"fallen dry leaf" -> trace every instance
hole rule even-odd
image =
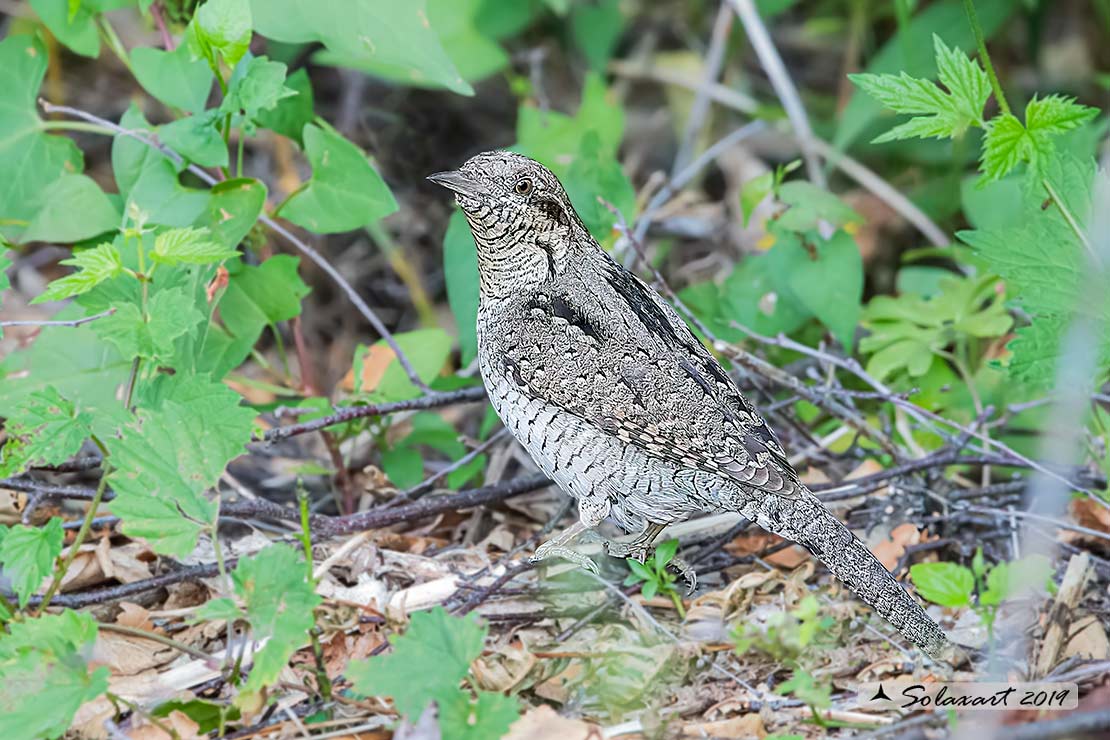
[[[1101,661],[1110,659],[1110,644],[1105,629],[1098,618],[1094,615],[1086,615],[1075,620],[1070,626],[1069,631],[1071,635],[1060,657],[1061,660],[1073,657]]]
[[[599,727],[580,720],[566,718],[559,715],[550,706],[541,705],[528,711],[510,727],[510,731],[501,740],[600,740],[603,736]]]
[[[872,552],[889,571],[893,571],[904,554],[908,546],[919,544],[922,537],[921,532],[913,523],[906,522],[894,528],[888,538],[871,547]]]
[[[701,738],[719,738],[723,740],[737,740],[753,738],[760,740],[767,735],[762,719],[758,713],[750,713],[729,719],[706,722],[689,722],[684,725],[682,737]]]

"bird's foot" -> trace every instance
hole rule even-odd
[[[594,561],[585,555],[570,548],[563,543],[556,540],[552,540],[541,545],[536,549],[535,553],[530,559],[531,564],[552,558],[563,558],[596,575],[600,572]]]
[[[693,594],[696,588],[697,582],[697,574],[693,567],[682,558],[675,555],[668,564],[668,567],[672,568],[681,579],[685,581],[687,586],[686,595],[689,596]]]

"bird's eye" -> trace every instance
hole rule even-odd
[[[514,187],[516,193],[523,196],[529,195],[533,189],[532,179],[524,178],[517,181]]]

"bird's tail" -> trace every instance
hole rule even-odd
[[[755,516],[742,512],[766,529],[801,544],[811,552],[860,599],[876,611],[906,638],[932,657],[938,659],[949,657],[954,653],[954,647],[938,624],[926,614],[924,610],[861,541],[814,496],[807,490],[799,490],[797,497],[783,498],[771,494],[742,508],[754,510]]]

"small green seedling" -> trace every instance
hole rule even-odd
[[[994,624],[999,607],[1003,602],[1043,585],[1050,589],[1053,585],[1050,579],[1055,570],[1048,559],[1041,555],[1031,555],[1009,562],[1003,562],[988,568],[983,557],[982,549],[978,548],[969,568],[959,564],[945,562],[917,564],[911,567],[911,577],[919,593],[931,602],[948,607],[971,607],[980,617],[987,628],[990,641],[994,640]]]
[[[630,558],[627,561],[631,572],[625,580],[624,585],[632,585],[643,581],[641,592],[645,599],[650,599],[659,594],[669,597],[673,603],[680,617],[684,620],[686,615],[680,594],[676,587],[677,577],[667,570],[667,565],[674,559],[678,546],[678,540],[672,539],[658,545],[653,554],[643,563]]]

